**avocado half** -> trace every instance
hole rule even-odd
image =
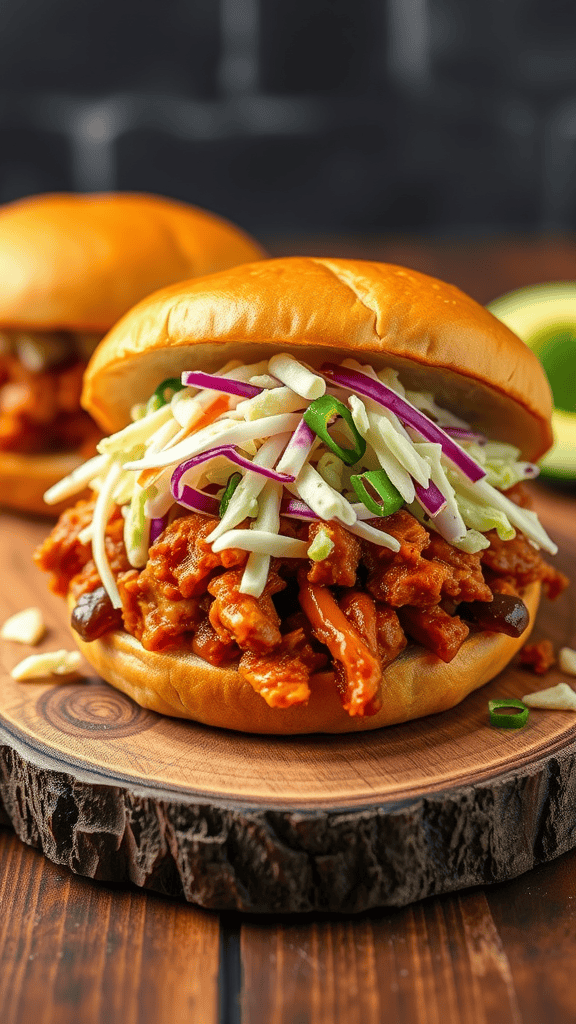
[[[487,308],[521,338],[538,356],[547,374],[553,393],[555,407],[552,420],[554,435],[554,446],[539,463],[543,474],[564,479],[576,479],[576,282],[552,282],[524,288],[506,294],[490,303]]]

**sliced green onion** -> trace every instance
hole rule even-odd
[[[156,412],[163,407],[166,403],[154,392],[148,400],[145,407],[145,415]]]
[[[180,378],[167,378],[158,386],[149,399],[146,405],[146,413],[154,412],[166,405],[169,404],[174,394],[178,391],[184,390]]]
[[[350,481],[352,488],[359,499],[370,511],[379,516],[387,516],[399,510],[404,503],[403,497],[391,481],[385,470],[381,469],[350,476]],[[367,489],[366,483],[383,499],[381,503],[377,502]]]
[[[515,729],[524,727],[528,721],[529,709],[521,700],[513,698],[509,698],[501,700],[489,700],[488,704],[490,720],[490,724],[498,728]]]
[[[326,394],[314,400],[303,413],[303,418],[305,422],[343,462],[349,465],[355,464],[364,454],[366,450],[366,442],[359,432],[353,420],[351,412],[344,404],[334,397]],[[329,422],[335,417],[341,417],[347,425],[352,435],[354,442],[354,448],[344,448],[337,444],[329,433],[328,428]]]
[[[183,390],[183,386],[181,382],[180,378],[167,378],[157,387],[152,397],[156,396],[159,401],[161,406],[170,402],[174,394],[178,391]]]
[[[242,474],[239,472],[235,472],[229,477],[223,494],[220,501],[219,510],[219,516],[222,517],[225,513],[228,507],[228,505],[237,487],[242,479]]]

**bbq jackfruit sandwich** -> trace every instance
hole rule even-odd
[[[551,392],[537,358],[513,333],[477,303],[452,286],[402,267],[343,259],[287,258],[255,263],[161,290],[131,310],[99,346],[84,377],[83,405],[108,435],[99,443],[97,455],[48,492],[47,502],[60,501],[89,485],[94,496],[68,509],[36,555],[37,564],[52,574],[52,589],[68,598],[78,646],[100,675],[148,709],[217,726],[262,733],[342,732],[371,729],[448,709],[498,673],[525,641],[534,620],[542,587],[553,598],[567,581],[542,558],[557,548],[538,520],[523,483],[536,475],[535,461],[550,445]]]
[[[238,229],[207,212],[177,202],[150,195],[116,194],[86,195],[57,194],[36,196],[0,208],[0,504],[28,511],[49,512],[41,497],[45,490],[80,463],[101,435],[90,416],[80,408],[81,377],[96,345],[117,320],[141,298],[164,285],[256,259],[263,255],[258,245]]]

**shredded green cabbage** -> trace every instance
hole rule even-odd
[[[334,543],[325,529],[320,528],[317,533],[307,551],[307,555],[311,560],[319,562],[327,558],[330,554],[334,547]]]
[[[457,504],[466,526],[483,533],[495,528],[501,540],[511,540],[517,535],[504,512],[493,508],[486,504],[481,504],[461,495],[456,495]]]
[[[476,553],[489,547],[491,542],[481,533],[473,529],[467,531],[465,537],[453,544],[453,546],[467,553]]]
[[[136,486],[128,508],[124,528],[124,539],[128,561],[136,568],[141,568],[146,564],[148,556],[150,525],[150,519],[145,516],[145,506],[149,491]]]
[[[342,491],[342,485],[343,473],[345,468],[344,464],[334,452],[325,452],[318,461],[316,468],[325,481],[332,487],[338,491]]]

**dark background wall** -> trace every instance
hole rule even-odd
[[[227,215],[262,237],[344,232],[416,231],[454,233],[517,229],[573,229],[576,225],[576,0],[158,0],[0,0],[0,202],[45,189],[147,189],[189,200]]]

